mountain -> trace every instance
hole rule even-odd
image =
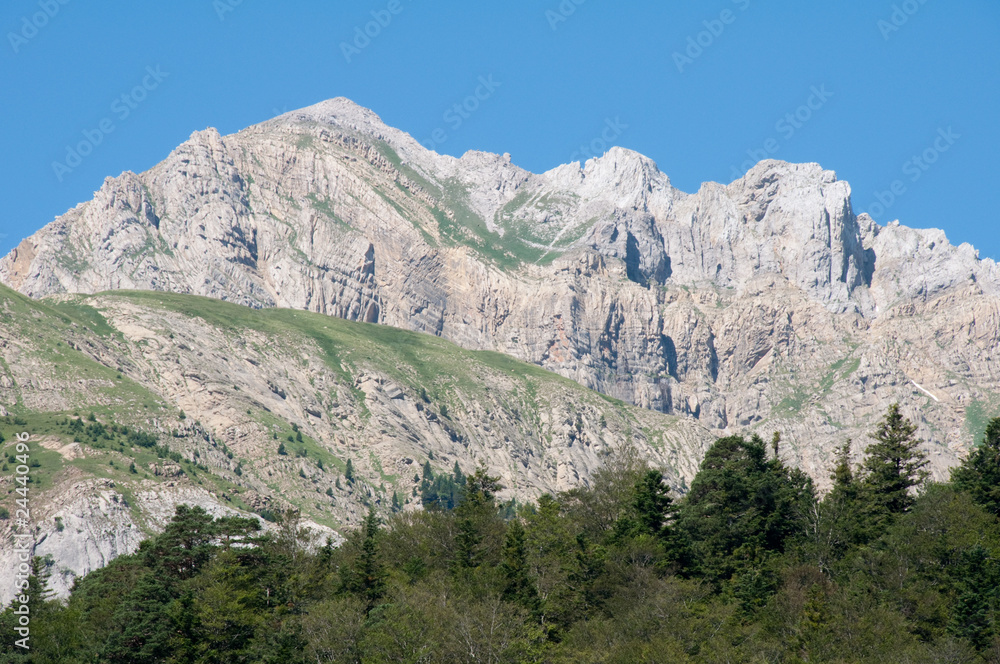
[[[500,351],[641,407],[691,418],[719,433],[752,428],[783,431],[793,461],[823,479],[833,446],[848,435],[859,439],[890,402],[899,401],[929,444],[939,478],[997,407],[1000,271],[968,245],[951,246],[941,231],[879,225],[852,210],[849,185],[816,165],[765,161],[731,184],[705,183],[695,195],[680,192],[650,159],[619,147],[598,158],[533,175],[511,163],[510,157],[471,151],[459,158],[436,154],[349,100],[339,98],[287,114],[223,138],[214,130],[199,131],[148,172],[108,178],[93,199],[65,213],[0,260],[0,280],[30,297],[131,289],[197,294],[254,307],[286,307],[435,334],[469,349]]]
[[[826,485],[833,449],[850,436],[859,455],[875,422],[894,401],[917,424],[935,476],[942,479],[1000,408],[996,349],[1000,343],[1000,272],[969,245],[952,246],[941,231],[878,225],[852,208],[849,185],[817,165],[764,161],[730,184],[706,183],[694,194],[679,192],[649,158],[624,149],[533,175],[503,156],[471,151],[459,158],[436,154],[347,99],[333,99],[224,137],[214,130],[199,131],[148,172],[108,178],[95,196],[59,217],[0,261],[0,295],[0,430],[8,437],[25,422],[43,446],[38,553],[53,553],[69,579],[135,546],[139,531],[155,531],[174,502],[273,516],[288,506],[298,506],[320,536],[358,522],[368,503],[410,499],[425,460],[440,474],[484,463],[520,500],[583,483],[610,452],[628,446],[667,470],[677,489],[690,479],[709,440],[729,433],[781,431],[781,456]],[[61,535],[71,522],[88,536]],[[344,479],[349,458],[358,480]]]
[[[712,435],[706,429],[683,419],[629,406],[546,371],[496,353],[468,351],[429,335],[284,309],[260,311],[189,295],[130,292],[48,298],[39,303],[0,286],[0,431],[5,465],[0,480],[0,504],[9,514],[0,523],[0,605],[10,600],[16,566],[12,535],[16,525],[14,435],[24,430],[32,434],[30,512],[36,530],[34,554],[54,558],[53,588],[64,594],[76,578],[137,547],[141,539],[163,528],[178,503],[199,505],[215,515],[257,513],[269,519],[296,507],[317,543],[359,523],[372,503],[390,511],[394,495],[403,509],[416,509],[423,464],[429,463],[434,473],[451,474],[456,462],[466,475],[482,465],[503,479],[503,499],[527,499],[580,485],[609,456],[629,449],[666,469],[671,482],[680,490],[693,475]]]

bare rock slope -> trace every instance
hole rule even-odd
[[[371,505],[383,511],[418,509],[425,464],[436,474],[471,473],[483,465],[505,485],[501,498],[523,501],[586,484],[594,470],[618,452],[636,453],[662,469],[679,491],[692,476],[713,435],[694,421],[634,407],[592,391],[555,374],[497,353],[468,351],[438,337],[292,310],[256,310],[194,296],[143,292],[114,292],[91,296],[60,296],[37,303],[0,285],[0,456],[0,605],[10,600],[17,557],[13,533],[28,534],[33,554],[52,557],[52,589],[65,594],[75,578],[135,550],[142,539],[163,529],[178,504],[198,505],[213,514],[256,514],[271,521],[294,508],[315,545],[359,523]],[[15,433],[29,433],[31,453],[21,461],[15,455]],[[16,489],[25,485],[30,517],[22,524]],[[32,483],[20,486],[15,478],[27,476]]]
[[[436,334],[469,349],[493,350],[536,364],[601,392],[647,409],[689,418],[718,434],[749,428],[783,431],[792,460],[822,479],[832,447],[848,435],[860,439],[889,403],[899,401],[927,441],[939,477],[953,463],[997,406],[1000,272],[967,245],[952,247],[941,232],[880,225],[852,210],[849,185],[817,165],[764,161],[730,184],[705,183],[694,195],[678,191],[651,160],[618,147],[599,158],[534,175],[511,163],[509,156],[472,152],[458,158],[435,154],[347,99],[333,99],[224,137],[213,130],[199,131],[149,172],[108,178],[93,199],[65,213],[0,261],[0,281],[32,297],[129,289],[194,293],[254,307],[287,307]]]

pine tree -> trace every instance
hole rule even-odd
[[[851,546],[867,542],[876,532],[869,527],[869,520],[865,515],[866,509],[860,500],[860,488],[850,462],[852,441],[848,439],[837,449],[834,466],[830,475],[833,485],[830,492],[826,495],[813,514],[809,527],[811,551],[815,557],[817,566],[828,573],[834,561],[840,560]]]
[[[488,475],[486,469],[481,467],[472,475],[467,478],[460,502],[455,509],[458,531],[455,542],[455,566],[460,569],[477,567],[480,563],[481,553],[479,546],[483,538],[483,529],[488,521],[497,517],[497,511],[494,494],[501,489],[499,478]]]
[[[952,470],[951,479],[958,489],[968,493],[974,501],[996,516],[1000,517],[1000,418],[994,418],[989,422],[983,439],[980,444],[959,467]]]
[[[667,526],[667,521],[673,514],[673,501],[669,494],[669,488],[664,484],[662,472],[650,469],[637,483],[634,502],[634,506],[637,517],[637,522],[640,532],[660,537]]]
[[[479,566],[480,556],[478,550],[482,537],[478,530],[474,521],[469,517],[459,519],[457,524],[458,532],[455,539],[455,566],[459,569],[471,569]]]
[[[345,478],[348,482],[353,483],[354,481],[354,473],[352,460],[348,458],[344,474]]]
[[[915,500],[910,490],[921,483],[929,475],[924,469],[927,464],[926,454],[919,450],[920,440],[914,437],[916,427],[900,413],[899,404],[892,404],[871,437],[875,440],[866,450],[862,487],[873,508],[882,513],[882,518],[875,517],[879,520],[907,512]]]
[[[845,491],[854,487],[854,474],[851,466],[850,459],[852,441],[848,438],[842,446],[837,449],[837,453],[835,458],[836,462],[831,477],[834,483],[834,490],[839,489]]]
[[[175,515],[162,534],[139,550],[145,554],[146,565],[153,569],[164,572],[163,576],[170,578],[183,580],[195,576],[210,559],[213,547],[212,542],[217,535],[218,529],[211,516],[202,507],[192,507],[181,504],[176,506]]]
[[[991,606],[998,598],[997,584],[1000,583],[997,561],[990,557],[985,548],[978,544],[963,553],[960,571],[957,575],[956,594],[951,613],[949,632],[958,637],[967,639],[977,650],[982,651],[990,644],[995,630],[991,618]]]
[[[811,480],[801,470],[786,468],[778,458],[768,462],[766,444],[755,434],[749,441],[738,435],[718,439],[708,451],[679,512],[678,526],[690,539],[694,554],[698,557],[702,573],[717,580],[728,578],[749,560],[784,551],[789,541],[804,533],[808,516],[812,511],[815,501]]]
[[[167,609],[173,597],[167,588],[163,578],[151,571],[146,571],[115,611],[112,621],[116,628],[109,636],[102,649],[100,661],[142,664],[162,661],[170,654],[170,640],[172,635],[171,622],[168,617]]]
[[[509,524],[503,547],[503,557],[500,567],[500,572],[503,579],[502,597],[506,600],[520,605],[529,610],[534,611],[538,606],[538,595],[536,587],[530,577],[527,559],[526,534],[524,528],[519,519],[514,518]]]
[[[366,610],[370,611],[385,594],[386,584],[386,574],[380,556],[378,540],[381,522],[373,506],[371,507],[363,525],[363,539],[360,553],[354,564],[352,579],[347,585],[349,590],[360,597],[366,603]]]

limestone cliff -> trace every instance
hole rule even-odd
[[[994,356],[1000,337],[1000,272],[967,245],[952,247],[940,231],[917,231],[894,224],[884,228],[852,210],[849,185],[817,165],[764,161],[730,184],[707,183],[693,195],[676,190],[650,159],[616,147],[602,157],[536,174],[517,168],[508,156],[471,152],[459,158],[436,154],[346,99],[333,99],[224,137],[212,129],[197,132],[149,172],[108,178],[94,197],[55,220],[0,262],[0,280],[31,297],[132,288],[198,294],[255,307],[286,307],[435,334],[470,349],[494,350],[535,364],[643,408],[690,418],[718,433],[754,428],[783,431],[791,458],[822,480],[832,447],[848,435],[860,440],[888,404],[898,400],[928,442],[939,478],[971,441],[985,413],[994,412],[999,375]]]

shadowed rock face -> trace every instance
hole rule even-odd
[[[965,413],[990,411],[999,379],[996,362],[999,273],[993,261],[981,261],[971,246],[952,247],[941,232],[881,226],[852,210],[849,185],[817,165],[763,161],[730,185],[707,183],[695,194],[679,192],[649,158],[616,147],[600,158],[534,175],[510,163],[510,156],[471,152],[458,159],[427,151],[404,132],[385,126],[374,113],[337,98],[224,137],[211,129],[196,133],[152,170],[107,179],[92,201],[77,206],[27,240],[0,263],[0,280],[30,296],[123,289],[163,290],[204,295],[256,307],[288,307],[437,334],[468,348],[496,350],[541,366],[641,407],[692,417],[720,433],[750,428],[783,430],[788,454],[820,478],[833,445],[850,434],[859,439],[890,402],[899,401],[936,452],[934,464],[939,476],[970,441],[975,429]]]

